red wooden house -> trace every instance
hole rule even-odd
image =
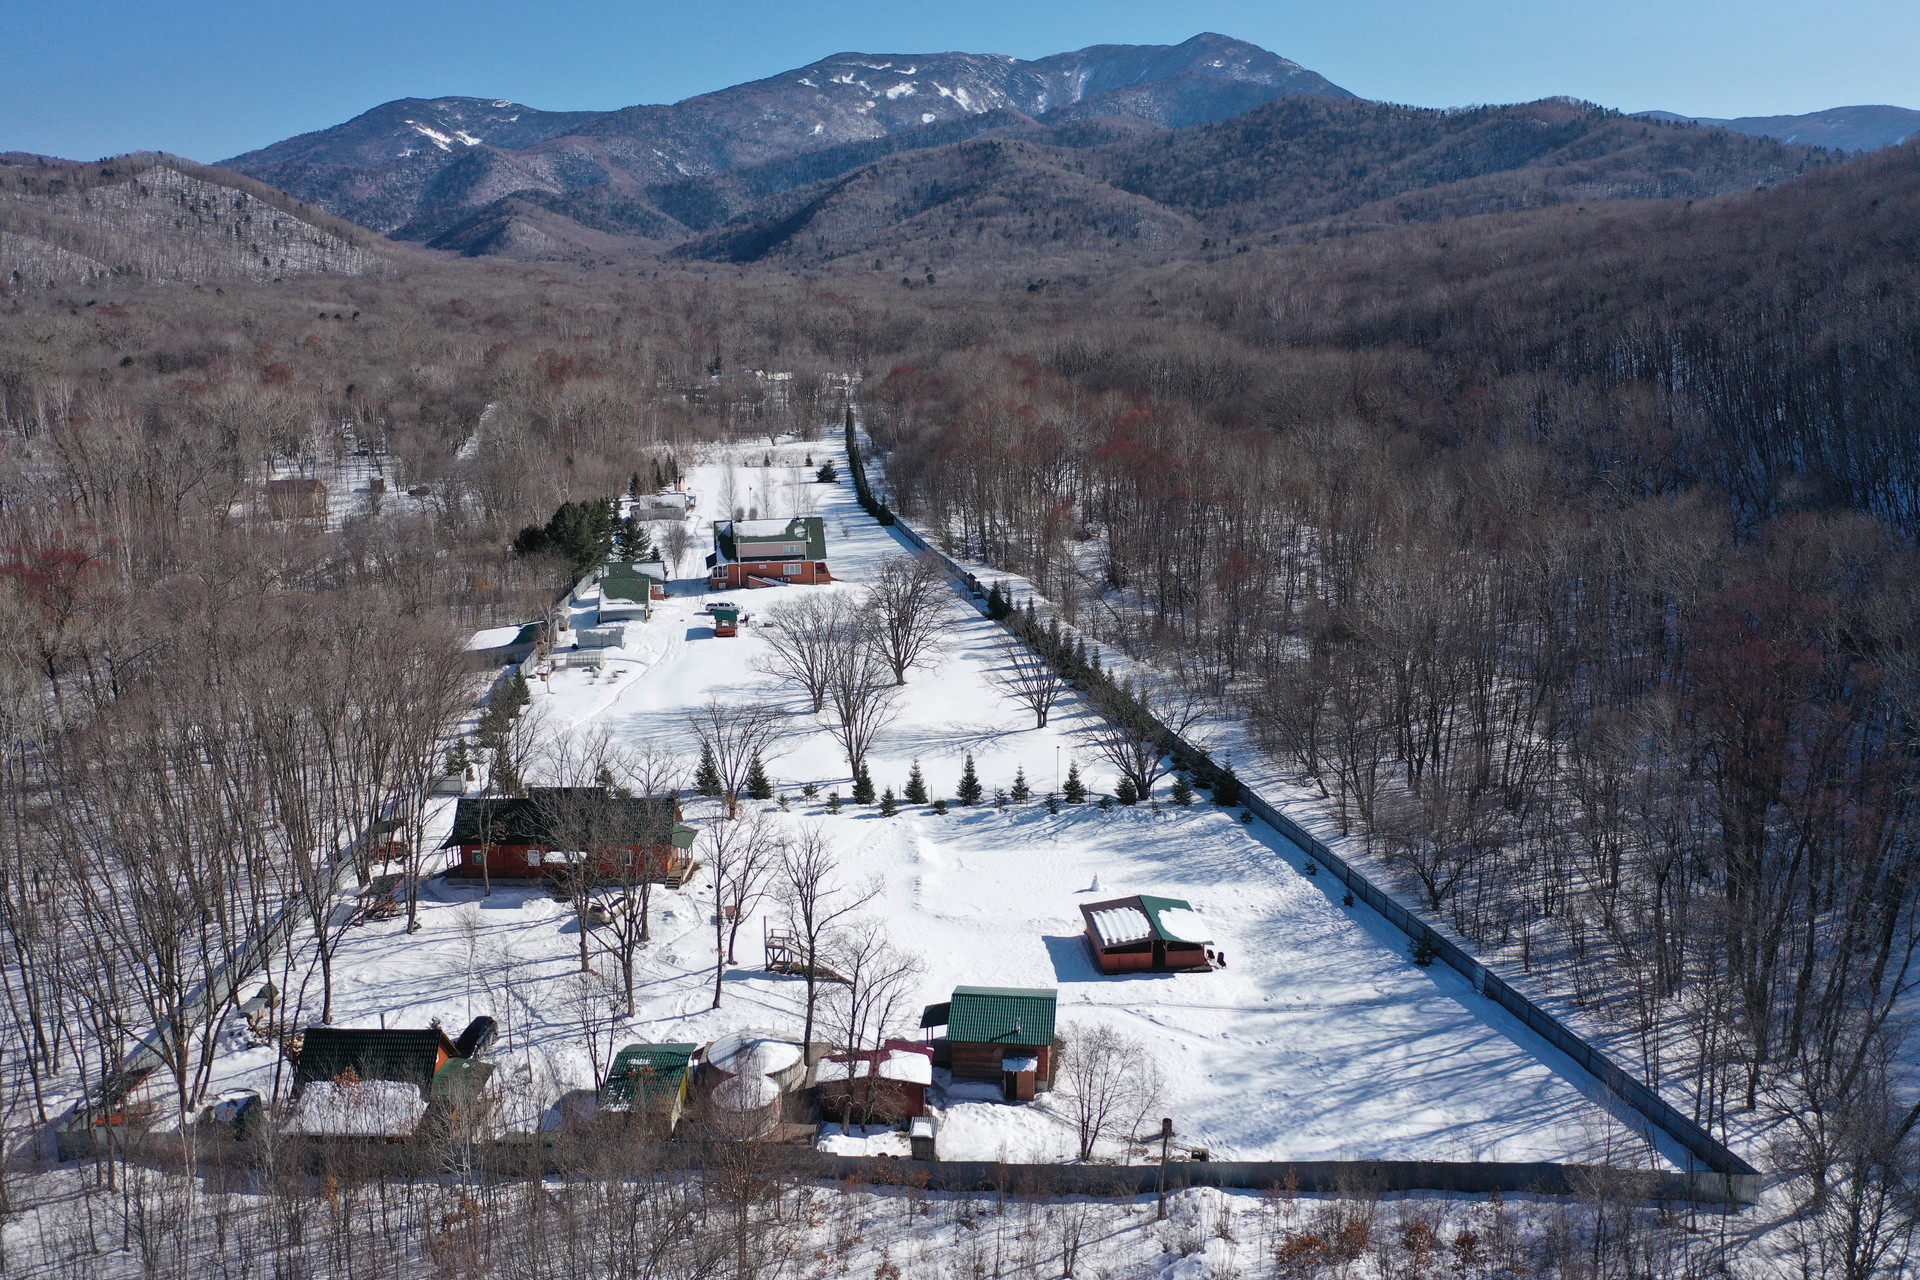
[[[441,847],[460,851],[448,875],[476,879],[538,879],[585,864],[598,879],[617,880],[641,876],[678,885],[693,869],[689,851],[698,832],[681,821],[678,802],[670,797],[622,797],[596,787],[535,787],[523,798],[475,798],[458,800],[453,829]]]
[[[714,523],[715,551],[708,559],[711,588],[722,589],[791,584],[820,584],[832,581],[826,561],[824,521],[820,516],[799,516],[788,519],[720,521]]]

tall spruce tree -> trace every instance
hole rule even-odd
[[[767,800],[773,798],[773,790],[762,763],[760,755],[756,752],[752,757],[747,782],[747,793],[750,798],[756,800]]]
[[[965,757],[962,775],[955,794],[963,806],[974,806],[980,803],[983,796],[983,788],[977,774],[974,757],[968,752]]]
[[[710,746],[703,744],[701,758],[695,777],[695,788],[699,794],[705,797],[716,797],[720,794],[721,782],[716,759]]]

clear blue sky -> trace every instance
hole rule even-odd
[[[1431,106],[1514,101],[1566,93],[1629,110],[1660,108],[1708,116],[1793,113],[1868,102],[1920,107],[1920,0],[1208,0],[1150,3],[1145,0],[974,0],[936,5],[864,0],[707,0],[703,3],[599,0],[379,0],[0,0],[0,147],[87,159],[134,149],[163,149],[208,162],[341,121],[391,98],[458,94],[500,97],[547,109],[608,108],[684,97],[782,71],[840,50],[912,53],[960,49],[1032,57],[1098,43],[1174,43],[1205,29],[1236,36],[1291,58],[1363,96]]]

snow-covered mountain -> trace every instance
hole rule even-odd
[[[1643,112],[1641,116],[1672,122],[1686,122],[1803,145],[1824,147],[1847,152],[1867,151],[1898,144],[1920,134],[1920,111],[1888,105],[1855,105],[1798,115],[1728,118],[1687,117],[1664,111]]]
[[[786,73],[666,105],[634,106],[606,112],[547,112],[501,100],[469,98],[407,99],[387,103],[337,127],[293,138],[222,163],[341,216],[390,234],[421,218],[483,207],[512,194],[562,195],[596,186],[639,195],[646,186],[703,177],[788,156],[988,117],[1135,118],[1157,125],[1186,125],[1223,119],[1284,95],[1354,96],[1296,63],[1242,41],[1207,33],[1175,46],[1101,45],[1030,61],[998,55],[951,53],[924,55],[837,54]]]

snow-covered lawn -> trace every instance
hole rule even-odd
[[[1267,827],[1208,806],[1077,807],[1049,816],[1039,800],[1076,759],[1095,793],[1117,781],[1075,740],[1078,705],[1060,707],[1046,730],[989,684],[999,630],[955,601],[953,631],[935,667],[914,674],[870,760],[875,785],[900,791],[916,758],[934,796],[953,797],[966,751],[974,754],[990,803],[941,815],[910,805],[892,820],[850,804],[837,816],[798,798],[803,783],[850,792],[846,763],[802,701],[755,671],[764,635],[713,638],[700,580],[682,581],[648,624],[629,624],[627,648],[609,651],[606,674],[567,668],[535,688],[532,712],[557,732],[606,726],[620,741],[698,754],[685,715],[715,692],[728,699],[778,699],[793,708],[788,735],[766,767],[791,804],[780,822],[818,825],[833,843],[846,882],[878,878],[883,887],[872,913],[926,962],[923,1002],[944,1000],[956,984],[1059,988],[1062,1031],[1108,1022],[1148,1045],[1170,1084],[1167,1107],[1185,1144],[1207,1147],[1216,1159],[1356,1158],[1548,1160],[1621,1154],[1619,1132],[1581,1091],[1592,1083],[1443,967],[1418,968],[1405,956],[1405,940],[1367,910],[1342,907],[1332,876],[1306,877],[1300,852]],[[577,926],[566,907],[532,888],[496,888],[491,896],[434,881],[417,935],[385,922],[352,931],[336,962],[335,1023],[417,1027],[435,1016],[455,1035],[473,1013],[498,1017],[500,1077],[528,1125],[565,1090],[595,1083],[581,1022]],[[760,920],[748,920],[720,1010],[712,1010],[711,888],[703,875],[682,892],[657,892],[638,1015],[598,1034],[603,1063],[608,1043],[709,1041],[733,1029],[800,1027],[801,982],[760,969]],[[1141,892],[1190,900],[1228,964],[1208,973],[1102,977],[1091,964],[1077,905]],[[834,587],[727,592],[751,614],[797,591],[851,591],[902,543],[858,512],[847,485],[795,487],[790,470],[741,468],[731,477],[735,502],[770,517],[816,510],[826,517]],[[1052,1159],[1073,1154],[1072,1133],[1045,1108],[951,1101],[943,1111],[939,1149],[946,1158]],[[224,1057],[215,1086],[271,1084],[273,1051],[256,1048]],[[721,510],[722,468],[693,470],[700,530]],[[990,804],[995,787],[1009,788],[1022,767],[1036,799],[1001,812]],[[788,444],[777,452],[837,458],[835,448]],[[451,800],[436,810],[436,832],[451,823]],[[309,1014],[319,1006],[317,980],[304,996]]]

